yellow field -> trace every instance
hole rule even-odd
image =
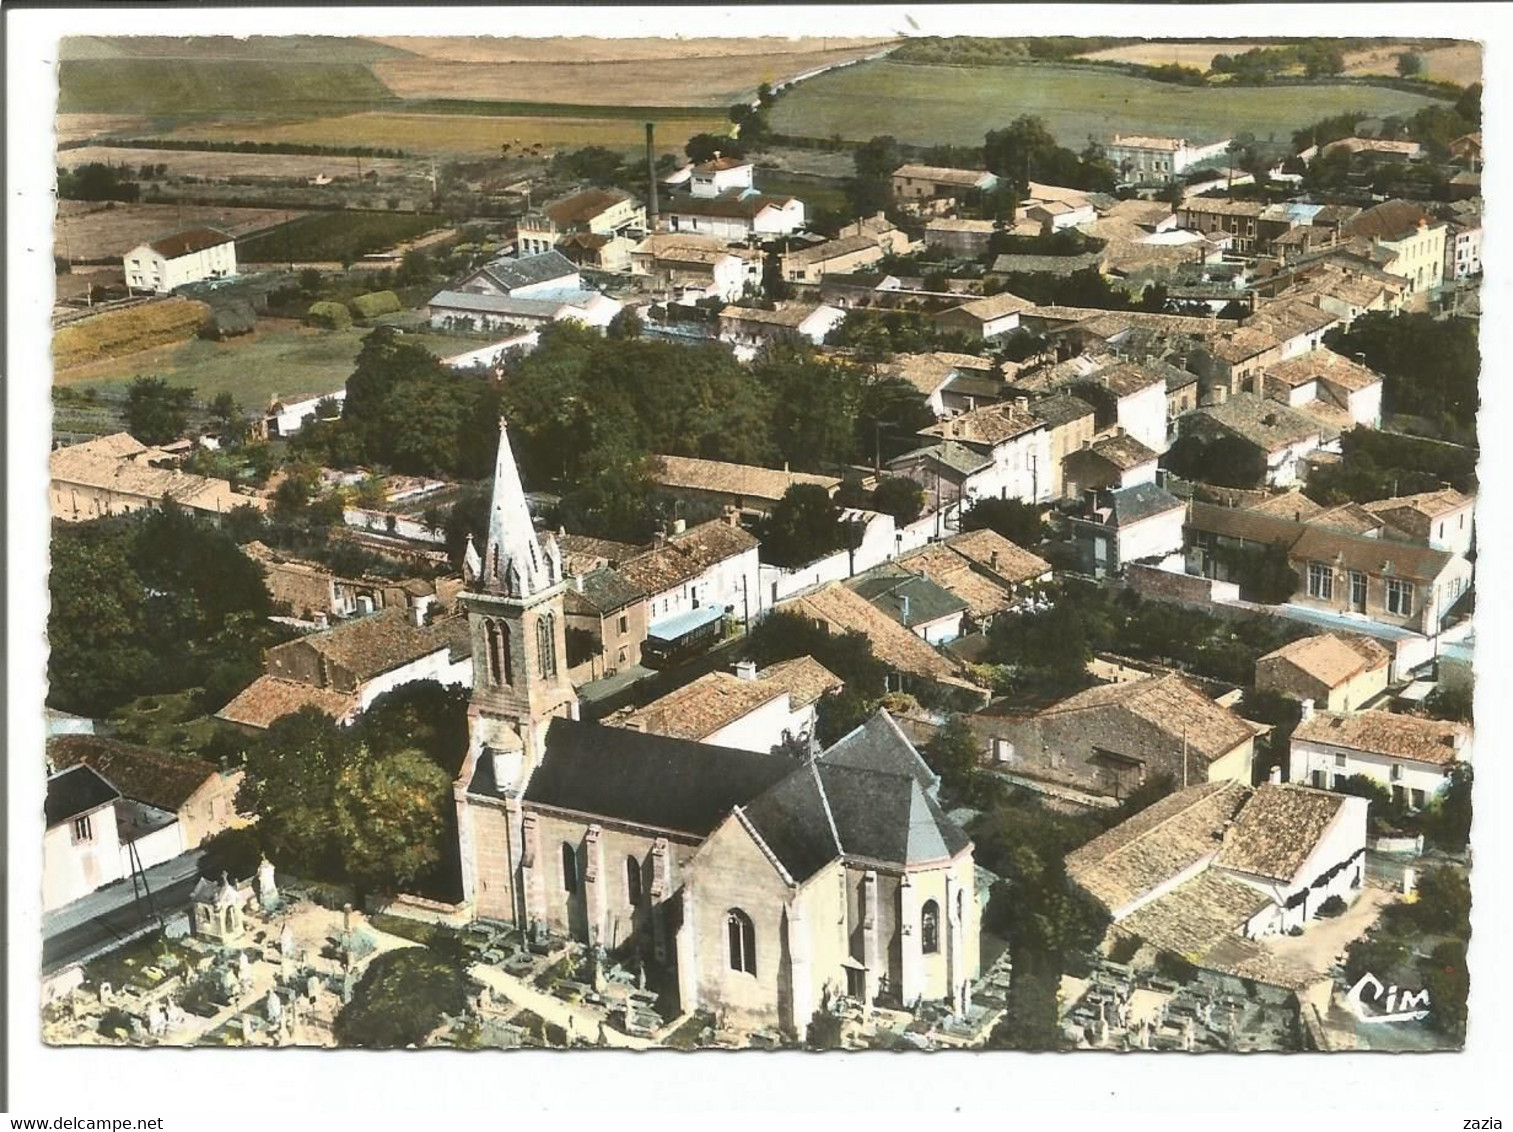
[[[1237,54],[1265,45],[1241,40],[1229,41],[1186,42],[1174,40],[1151,40],[1144,43],[1106,49],[1081,56],[1086,59],[1115,61],[1150,66],[1176,64],[1206,71],[1210,68],[1212,58],[1217,54]]]
[[[1424,61],[1426,77],[1436,81],[1449,81],[1465,86],[1482,81],[1482,53],[1480,45],[1475,43],[1463,43],[1416,52]],[[1392,45],[1346,56],[1346,75],[1395,75],[1398,55],[1409,48],[1405,45]]]
[[[65,142],[89,139],[103,134],[134,130],[146,125],[147,119],[139,117],[92,113],[60,113],[55,116],[55,129],[57,142]]]
[[[497,156],[503,143],[512,145],[516,151],[538,145],[545,149],[572,149],[592,145],[630,149],[644,144],[644,126],[636,119],[493,117],[456,114],[430,115],[372,112],[294,122],[199,125],[176,130],[173,137],[197,140],[234,139],[267,142],[291,142],[334,145],[342,144],[395,147],[414,153],[442,155]],[[657,140],[663,151],[680,153],[689,136],[719,127],[720,122],[713,118],[660,119],[657,123]]]
[[[65,326],[54,333],[53,350],[56,367],[60,370],[133,354],[193,337],[211,311],[205,304],[185,299],[172,298],[102,314]]]
[[[846,53],[858,56],[892,40],[886,38],[782,37],[681,38],[505,37],[366,37],[372,42],[384,44],[424,58],[471,63],[501,63],[520,62],[575,63],[610,60],[677,60],[704,56],[767,57],[783,54]]]
[[[529,52],[502,38],[504,58],[477,59],[479,51],[459,51],[470,58],[386,59],[374,65],[374,74],[400,98],[448,98],[619,106],[725,106],[750,95],[763,82],[777,84],[825,66],[846,63],[877,49],[873,42],[837,50],[815,50],[820,41],[773,40],[762,50],[753,50],[751,41],[735,41],[744,51],[708,41],[668,42],[667,47],[685,48],[680,55],[636,53],[647,41],[631,41],[630,48],[616,48],[620,41],[562,39],[557,45],[580,44],[578,50],[545,57],[536,46]]]

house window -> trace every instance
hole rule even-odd
[[[921,949],[923,954],[933,954],[939,951],[939,906],[933,899],[924,904],[921,915]]]
[[[730,970],[756,975],[754,925],[749,916],[739,909],[732,909],[727,912],[727,929]]]
[[[1424,790],[1415,788],[1410,790],[1411,804],[1414,809],[1422,809],[1426,801],[1426,795]]]
[[[628,633],[628,615],[623,614],[618,617],[618,632],[622,635]]]
[[[1395,804],[1404,804],[1406,801],[1407,793],[1404,787],[1400,785],[1392,785],[1392,799]]]
[[[628,856],[626,860],[626,882],[628,903],[632,906],[639,906],[642,902],[642,887],[641,864],[635,856]]]
[[[1311,597],[1323,600],[1332,600],[1333,594],[1333,570],[1331,566],[1317,563],[1309,563],[1308,568],[1308,592]]]
[[[571,844],[564,842],[561,847],[562,877],[563,891],[569,894],[575,894],[578,890],[578,874],[576,852]]]
[[[73,826],[74,840],[80,842],[93,841],[92,822],[90,815],[85,815],[74,820]]]
[[[1390,613],[1401,616],[1410,616],[1412,612],[1414,589],[1413,584],[1396,579],[1389,579],[1387,583],[1387,608]]]
[[[1336,754],[1334,757],[1334,765],[1338,768],[1344,768],[1347,764],[1347,756],[1343,754]]]

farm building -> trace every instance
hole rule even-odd
[[[200,281],[234,276],[237,272],[235,239],[224,232],[210,228],[194,228],[136,246],[123,259],[127,285],[130,290],[166,294],[181,286]]]

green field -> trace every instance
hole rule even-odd
[[[1435,99],[1382,87],[1342,83],[1290,86],[1196,89],[1135,78],[1111,70],[1043,65],[972,67],[908,64],[879,61],[850,67],[806,81],[779,99],[772,112],[772,128],[781,134],[861,140],[888,134],[905,143],[977,145],[989,129],[1000,128],[1022,114],[1042,117],[1064,145],[1080,149],[1090,137],[1105,142],[1116,132],[1179,136],[1201,143],[1250,131],[1260,140],[1286,140],[1293,130],[1325,117],[1358,109],[1374,115],[1409,115]]]
[[[91,389],[120,393],[138,375],[162,376],[172,384],[194,386],[197,400],[206,403],[222,392],[231,392],[246,409],[262,409],[272,397],[327,393],[344,386],[369,328],[353,327],[339,331],[313,330],[291,322],[263,319],[254,333],[222,342],[195,339],[126,357],[58,373],[57,382],[79,390]],[[404,338],[443,357],[474,349],[498,337],[409,332]]]
[[[59,66],[59,111],[157,115],[337,113],[341,111],[397,103],[397,99],[362,62],[346,62],[267,60],[214,60],[136,57],[130,58],[63,60]]]
[[[841,212],[847,206],[842,182],[835,179],[818,177],[786,171],[759,167],[755,174],[755,187],[765,194],[794,196],[800,198],[811,208],[825,208]]]
[[[366,254],[386,250],[403,241],[444,226],[444,218],[428,214],[343,211],[312,213],[239,241],[237,245],[238,261],[245,263],[312,262],[354,262]]]
[[[134,36],[69,36],[60,41],[59,56],[62,61],[137,58],[163,58],[203,60],[259,60],[283,62],[364,63],[387,59],[411,57],[408,51],[371,40],[350,37],[297,35],[233,37],[229,36],[198,37]]]

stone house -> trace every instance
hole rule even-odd
[[[1256,663],[1255,684],[1256,690],[1273,692],[1335,712],[1358,710],[1384,692],[1390,677],[1392,653],[1368,636],[1342,633],[1323,633],[1298,639],[1259,658]]]
[[[1339,419],[1321,419],[1322,414],[1310,414],[1252,393],[1240,393],[1218,404],[1202,406],[1182,418],[1180,432],[1211,442],[1226,437],[1237,439],[1254,451],[1258,462],[1264,469],[1264,482],[1271,487],[1289,487],[1302,481],[1304,457],[1338,440],[1339,433],[1350,427],[1349,419],[1342,412]]]
[[[564,594],[563,604],[569,679],[577,686],[640,664],[641,647],[646,638],[648,625],[647,594],[614,569],[608,566],[573,576],[573,584]]]
[[[1469,554],[1475,545],[1474,516],[1476,497],[1449,487],[1434,491],[1373,501],[1363,504],[1365,510],[1385,522],[1408,538],[1427,546],[1463,555]]]
[[[897,569],[920,575],[963,602],[962,627],[964,631],[985,629],[997,615],[1019,605],[1024,587],[1051,581],[1052,571],[1049,563],[991,530],[985,529],[960,533],[900,556],[893,563]]]
[[[169,462],[163,450],[146,447],[125,432],[53,450],[49,453],[49,498],[52,518],[66,522],[78,522],[160,508],[165,496],[200,516],[216,521],[237,507],[247,506],[262,512],[268,506],[265,497],[238,492],[229,482],[183,471],[165,464]]]
[[[965,477],[961,491],[965,500],[996,497],[1018,499],[1031,504],[1049,503],[1055,478],[1051,458],[1051,434],[1046,421],[1032,409],[1028,398],[1019,398],[1013,401],[990,405],[946,419],[919,431],[922,438],[953,443],[976,453],[985,461]]]
[[[1116,491],[1141,484],[1155,484],[1159,455],[1139,440],[1116,425],[1119,431],[1095,440],[1087,441],[1081,449],[1068,453],[1063,460],[1063,497],[1076,499],[1087,491],[1104,489]]]
[[[1216,703],[1179,675],[1169,674],[1087,689],[1038,711],[996,715],[992,707],[967,719],[983,744],[984,764],[994,773],[1016,782],[1101,805],[1117,803],[1150,779],[1164,775],[1179,786],[1197,781],[1250,783],[1255,737],[1264,729]]]
[[[997,187],[998,179],[994,174],[982,171],[931,166],[910,163],[899,167],[892,175],[892,190],[895,200],[902,202],[915,201],[937,197],[959,197],[970,193],[990,191]]]
[[[937,326],[943,331],[959,331],[974,340],[987,341],[1010,333],[1019,327],[1021,315],[1034,308],[1034,304],[1007,291],[973,300],[937,313],[932,317]]]
[[[652,481],[660,490],[680,499],[734,509],[743,519],[752,520],[767,515],[792,486],[803,484],[820,486],[833,496],[841,484],[840,478],[729,462],[660,454],[656,458],[660,466],[652,472]]]
[[[1314,415],[1326,414],[1331,421],[1341,415],[1353,425],[1378,428],[1381,424],[1383,379],[1381,375],[1324,347],[1265,366],[1261,372],[1263,392],[1267,398]]]

